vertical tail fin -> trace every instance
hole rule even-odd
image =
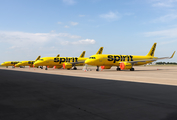
[[[41,56],[38,56],[36,60],[35,61],[39,60]]]
[[[85,51],[83,51],[81,55],[80,56],[80,57],[84,57],[85,55]]]
[[[156,44],[158,43],[154,43],[148,54],[145,56],[154,56],[155,48],[156,50]]]
[[[96,54],[102,54],[103,48],[104,47],[100,47],[100,48],[97,52]]]
[[[55,57],[59,57],[61,55],[59,54]]]

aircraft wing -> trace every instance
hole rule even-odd
[[[74,66],[74,65],[82,63],[85,63],[85,61],[80,61],[76,62],[68,62],[71,64]]]
[[[173,58],[174,55],[176,51],[174,51],[171,57],[167,57],[157,58],[142,60],[131,61],[127,61],[127,62],[131,63],[135,64],[134,63],[142,62],[153,61],[151,62],[164,59],[169,59]]]

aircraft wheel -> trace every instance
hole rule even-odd
[[[96,71],[99,71],[99,67],[98,65]]]
[[[69,70],[70,70],[70,68],[66,69]]]
[[[130,71],[134,71],[134,68],[131,68]]]
[[[72,69],[77,70],[77,68],[75,67]]]
[[[118,68],[117,67],[117,71],[120,71],[122,69]]]
[[[45,69],[46,70],[48,70],[47,66]]]
[[[8,68],[8,66],[5,67]]]

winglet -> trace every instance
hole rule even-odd
[[[100,48],[97,52],[96,54],[102,54],[103,48],[104,47],[100,47]]]
[[[36,60],[35,61],[39,60],[41,56],[38,56]]]
[[[59,54],[55,57],[59,57],[61,55]]]
[[[85,51],[83,51],[81,55],[80,56],[80,57],[84,57],[85,55]]]
[[[173,58],[174,55],[176,51],[175,50],[170,58]]]

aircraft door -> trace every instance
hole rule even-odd
[[[102,62],[103,57],[101,55],[99,58],[99,62]]]

